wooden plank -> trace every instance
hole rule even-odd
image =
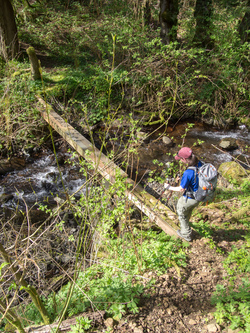
[[[176,232],[177,228],[177,215],[159,201],[156,206],[157,199],[145,191],[143,187],[139,184],[137,184],[120,168],[111,160],[101,152],[90,142],[70,125],[67,123],[54,111],[50,105],[45,102],[42,98],[38,97],[38,99],[44,108],[41,112],[42,117],[83,157],[91,161],[96,171],[100,173],[103,177],[111,183],[115,183],[115,176],[118,174],[124,177],[126,184],[129,184],[128,188],[125,192],[125,196],[138,208],[146,215],[148,216],[150,220],[160,227],[166,234],[177,236]],[[87,150],[89,154],[86,154]]]

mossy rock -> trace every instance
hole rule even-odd
[[[250,173],[249,171],[245,169],[237,163],[233,161],[231,162],[226,162],[221,164],[218,170],[220,174],[230,182],[235,183],[238,185],[242,184],[244,180],[248,177]]]

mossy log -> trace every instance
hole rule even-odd
[[[113,184],[115,181],[117,173],[124,178],[128,188],[125,191],[125,195],[128,199],[131,202],[138,208],[166,233],[172,236],[173,235],[177,236],[176,232],[177,228],[177,215],[167,207],[159,202],[157,204],[157,199],[145,191],[145,190],[140,184],[136,184],[133,180],[129,178],[127,174],[121,169],[111,160],[109,159],[94,146],[70,125],[63,120],[40,96],[38,99],[40,101],[44,108],[41,112],[42,117],[83,157],[91,161],[96,171],[100,173],[106,180]]]

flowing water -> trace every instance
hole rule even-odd
[[[79,171],[79,166],[68,164],[64,164],[60,165],[60,173],[59,171],[53,154],[40,158],[33,163],[26,166],[23,170],[11,172],[0,181],[0,195],[6,193],[12,196],[11,199],[1,205],[15,210],[17,206],[22,210],[26,205],[29,207],[34,206],[39,206],[40,203],[49,204],[56,204],[53,198],[56,197],[65,198],[65,189],[69,195],[79,191],[78,193],[84,193],[85,189],[81,186],[84,184],[85,180],[83,176]]]
[[[41,202],[55,205],[54,197],[65,198],[65,188],[67,193],[71,194],[77,191],[81,188],[81,194],[85,191],[83,185],[85,181],[84,177],[79,171],[79,166],[73,164],[63,163],[60,166],[60,173],[56,164],[53,154],[48,154],[47,156],[39,158],[34,162],[26,166],[23,170],[10,172],[0,180],[0,196],[4,193],[10,195],[10,200],[1,203],[2,207],[4,206],[14,210],[18,207],[24,210],[26,205],[29,207],[34,206],[38,206]],[[217,167],[223,162],[230,161],[234,158],[240,158],[244,165],[247,166],[250,156],[250,151],[245,152],[243,148],[250,145],[250,134],[245,125],[237,129],[228,131],[220,131],[212,129],[207,130],[202,126],[197,125],[186,134],[184,145],[192,147],[199,139],[204,142],[199,146],[194,146],[193,150],[202,160],[211,162]],[[144,144],[142,148],[143,152],[139,167],[142,175],[146,169],[154,170],[155,166],[152,161],[155,157],[166,165],[173,158],[166,155],[169,151],[174,155],[178,150],[178,145],[182,144],[183,140],[181,137],[185,131],[185,124],[177,125],[171,133],[168,133],[169,137],[173,137],[175,144],[173,147],[169,148],[163,145],[162,141],[158,140],[158,146],[153,146],[150,152],[150,145]],[[227,152],[217,149],[222,138],[236,138],[240,148]],[[64,160],[71,157],[65,153]],[[159,133],[151,140],[153,141]]]
[[[194,152],[201,160],[209,162],[213,164],[217,167],[224,162],[231,161],[235,158],[240,161],[244,167],[249,168],[250,159],[250,133],[244,125],[233,130],[227,130],[227,131],[212,129],[214,128],[208,129],[201,124],[197,124],[184,135],[187,126],[185,123],[178,125],[172,130],[167,131],[166,135],[173,140],[174,144],[172,147],[167,147],[162,144],[162,146],[158,147],[153,146],[153,152],[150,148],[150,144],[146,147],[147,151],[143,156],[143,163],[147,163],[154,158],[167,165],[171,161],[173,160],[172,155],[176,154],[180,146],[185,146],[192,147]],[[221,149],[219,145],[222,139],[228,139],[226,138],[236,139],[239,148],[228,151]],[[161,135],[165,134],[161,132],[156,132],[152,138],[154,140]],[[167,155],[170,151],[171,156]]]
[[[250,133],[245,126],[242,126],[237,129],[228,131],[205,130],[205,129],[201,127],[195,128],[190,131],[187,136],[187,140],[192,144],[198,139],[204,141],[201,148],[199,150],[201,156],[204,160],[208,159],[214,164],[218,167],[221,163],[234,160],[232,158],[239,158],[243,162],[247,164],[247,160],[250,156],[242,148],[250,144]],[[220,141],[226,138],[231,138],[236,139],[239,143],[239,147],[229,152],[218,150]]]

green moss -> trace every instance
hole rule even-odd
[[[249,171],[246,170],[239,164],[233,161],[234,162],[226,162],[221,164],[218,170],[221,175],[229,181],[238,185],[243,183],[243,182],[248,176],[249,175]]]

